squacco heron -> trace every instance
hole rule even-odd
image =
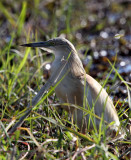
[[[103,124],[104,126],[112,122],[115,122],[109,127],[109,131],[110,129],[117,130],[120,124],[120,122],[116,111],[112,101],[106,91],[94,78],[87,74],[86,73],[84,69],[81,61],[73,44],[66,39],[57,37],[59,38],[57,38],[51,39],[47,41],[34,43],[24,44],[21,46],[28,47],[39,47],[44,49],[45,50],[50,51],[55,54],[55,58],[52,64],[51,71],[51,76],[54,75],[58,74],[63,63],[66,62],[65,65],[61,71],[56,81],[57,82],[62,81],[55,87],[55,92],[61,103],[66,103],[71,104],[82,107],[88,111],[89,111],[89,114],[85,113],[82,109],[70,106],[61,106],[74,116],[74,119],[81,132],[85,133],[87,126],[92,130],[94,123],[98,129],[101,121],[102,116],[103,118]],[[33,106],[37,103],[40,98],[42,94],[42,89],[41,89],[36,97],[31,102]],[[94,113],[91,118],[90,112]]]

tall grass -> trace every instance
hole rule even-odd
[[[36,50],[30,49],[23,49],[19,46],[15,44],[17,37],[25,37],[27,42],[33,40],[34,38],[36,42],[38,38],[37,31],[35,31],[35,35],[30,32],[31,28],[29,28],[29,32],[25,34],[26,18],[31,9],[25,0],[21,4],[20,11],[16,11],[15,17],[3,4],[3,2],[0,2],[0,12],[2,12],[9,23],[11,35],[10,41],[0,50],[0,61],[1,65],[0,72],[0,95],[1,99],[0,106],[0,113],[1,117],[0,122],[0,159],[6,160],[7,159],[19,159],[25,156],[25,159],[61,159],[72,158],[80,159],[84,158],[101,159],[115,159],[117,160],[121,153],[119,153],[119,144],[130,144],[129,140],[117,141],[112,145],[108,144],[109,140],[106,136],[106,129],[102,131],[101,126],[98,133],[94,123],[94,131],[85,135],[79,132],[77,126],[71,123],[68,113],[65,111],[57,111],[56,106],[60,105],[58,100],[54,93],[54,89],[58,83],[47,92],[32,110],[30,115],[26,119],[22,126],[12,135],[8,135],[7,131],[13,126],[26,111],[27,104],[31,101],[35,94],[47,80],[43,75],[43,70],[41,68],[43,61],[47,63],[51,58],[45,55],[43,60],[43,52],[37,49]],[[110,67],[110,72],[105,74],[109,75],[103,82],[103,89],[107,83],[112,72],[114,71],[117,77],[126,85],[128,92],[128,104],[131,109],[131,96],[130,91],[131,89],[129,85],[123,78],[115,67],[115,63],[113,64],[108,60]],[[118,110],[118,114],[121,121],[121,126],[126,129],[130,116],[129,111],[126,107],[127,103],[123,101],[121,106],[124,106]],[[69,36],[72,31],[74,32],[76,28],[71,28],[70,22],[71,18],[71,13],[73,13],[72,7],[72,3],[70,3],[70,7],[67,11],[66,30],[62,31]],[[85,115],[90,114],[91,118],[97,117],[92,110],[86,110],[86,108],[74,105],[75,108],[83,111]],[[50,37],[58,36],[57,26],[58,28],[57,18],[55,16],[51,18],[54,23],[54,29]],[[34,3],[33,14],[39,13],[37,8],[39,1],[35,0]],[[60,13],[66,14],[64,6],[68,4],[66,0],[61,3],[62,8]],[[128,118],[126,120],[122,118],[123,114],[126,114]],[[20,38],[17,43],[23,43],[24,39]],[[46,17],[46,12],[43,11],[42,16]],[[103,122],[103,118],[101,118],[101,125]],[[18,2],[14,1],[18,6],[19,6]],[[61,104],[67,106],[70,104]],[[129,133],[127,130],[126,132],[127,136]],[[114,150],[115,156],[111,150]],[[121,101],[117,101],[116,105]],[[4,138],[6,134],[7,139]],[[42,34],[45,31],[41,31]]]

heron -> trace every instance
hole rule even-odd
[[[114,105],[112,100],[104,88],[92,77],[88,74],[86,72],[75,48],[73,44],[68,40],[64,38],[58,37],[43,42],[39,42],[24,44],[21,46],[28,47],[38,47],[43,49],[54,54],[55,58],[52,64],[51,69],[51,79],[52,79],[54,75],[58,74],[59,71],[60,73],[58,77],[57,76],[56,82],[61,82],[57,85],[56,86],[55,91],[56,95],[60,101],[62,103],[71,104],[73,105],[61,105],[62,109],[63,108],[70,113],[73,117],[74,121],[82,133],[85,133],[87,130],[87,125],[89,129],[93,129],[94,125],[95,125],[97,129],[99,129],[101,121],[103,118],[102,127],[107,125],[109,124],[113,124],[108,127],[109,130],[116,130],[120,127],[120,122]],[[35,105],[38,101],[43,93],[42,89],[41,89],[38,94],[32,101],[32,105]],[[79,106],[90,112],[88,113],[90,114],[85,113],[84,110],[74,106]],[[94,115],[90,116],[92,115],[90,113],[94,113]],[[62,69],[63,64],[65,64],[63,68]],[[59,69],[62,68],[61,70]]]

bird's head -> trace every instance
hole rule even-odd
[[[55,56],[61,56],[59,57],[64,56],[69,56],[67,55],[71,52],[76,52],[75,48],[72,43],[67,40],[68,39],[58,37],[56,38],[54,38],[47,41],[42,42],[30,43],[21,45],[21,46],[28,47],[39,47],[46,51],[51,52],[55,54]]]

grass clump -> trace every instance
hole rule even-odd
[[[104,43],[100,38],[100,42],[104,45],[100,45],[97,33],[98,32],[97,28],[102,29],[107,27],[104,18],[104,22],[99,16],[99,26],[97,26],[97,10],[88,12],[85,7],[85,3],[78,1],[78,4],[71,0],[68,8],[68,1],[65,0],[61,2],[49,1],[24,1],[20,2],[14,0],[12,4],[9,0],[0,1],[0,27],[1,31],[0,50],[0,103],[0,147],[0,159],[60,159],[121,159],[129,159],[130,139],[130,133],[129,126],[131,122],[129,118],[131,116],[129,110],[131,106],[130,97],[131,97],[129,79],[125,72],[125,74],[120,74],[117,64],[119,63],[119,54],[114,64],[114,58],[109,56],[107,61],[104,57],[93,58],[94,54],[94,50],[90,51],[91,47],[88,42],[88,38],[83,36],[87,34],[91,39],[92,35],[91,32],[96,33],[96,38],[89,40],[93,46],[96,42],[101,49],[107,43],[105,38]],[[119,94],[113,93],[114,102],[121,122],[121,126],[125,129],[126,135],[122,141],[111,142],[106,136],[105,130],[101,130],[97,133],[93,131],[84,135],[80,133],[76,126],[71,123],[68,113],[65,111],[58,112],[55,106],[60,103],[54,93],[54,88],[52,87],[32,110],[30,115],[26,118],[22,126],[14,134],[10,136],[7,132],[19,119],[24,113],[28,103],[46,82],[51,72],[45,68],[47,64],[51,65],[51,62],[54,57],[38,49],[24,49],[20,46],[22,43],[48,39],[52,37],[60,35],[61,33],[75,44],[82,44],[75,47],[80,51],[80,56],[86,69],[85,59],[88,60],[90,54],[92,58],[88,71],[94,77],[102,79],[103,87],[107,84],[114,84],[116,80],[121,81],[122,86],[127,94]],[[92,112],[88,111],[81,107],[75,106],[82,110],[87,114],[94,116]],[[123,47],[127,47],[129,43],[125,40],[119,42]],[[94,65],[102,59],[101,65],[96,66]],[[112,5],[111,3],[109,12],[112,13]],[[96,21],[95,26],[92,22],[93,18]],[[121,9],[125,10],[123,4]],[[112,42],[112,47],[116,44]],[[85,46],[89,49],[85,51]],[[99,70],[94,71],[97,67]],[[107,64],[108,68],[104,68]],[[109,78],[113,75],[113,79]],[[92,29],[89,27],[93,25]],[[111,24],[115,26],[117,24]],[[108,50],[111,48],[105,48]],[[4,135],[6,135],[6,140]]]

